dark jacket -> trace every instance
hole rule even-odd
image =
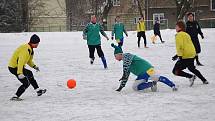
[[[160,35],[160,24],[159,23],[155,23],[154,26],[154,34],[156,35]]]
[[[187,21],[186,26],[186,31],[191,37],[193,43],[196,50],[196,53],[200,53],[201,52],[201,48],[198,37],[198,34],[200,34],[203,39],[203,34],[201,30],[201,28],[197,21],[192,21],[194,22]]]

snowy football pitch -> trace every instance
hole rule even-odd
[[[154,45],[150,40],[153,32],[148,30],[146,33],[149,48],[143,48],[143,39],[141,42],[141,48],[137,48],[137,43],[136,32],[129,32],[129,37],[125,38],[124,51],[139,55],[153,64],[160,74],[166,76],[179,86],[179,92],[174,92],[168,87],[158,82],[158,92],[152,92],[149,90],[142,92],[136,92],[132,90],[132,85],[136,76],[131,75],[125,88],[120,92],[115,91],[119,85],[118,81],[121,77],[122,73],[122,63],[114,60],[113,51],[110,45],[113,41],[112,40],[106,41],[102,36],[102,48],[106,57],[108,65],[108,70],[103,69],[102,62],[95,51],[95,61],[94,65],[90,65],[86,41],[82,39],[82,32],[48,33],[36,33],[42,38],[39,46],[35,51],[34,61],[39,66],[41,71],[37,73],[33,70],[36,79],[40,87],[47,89],[47,93],[37,98],[35,91],[30,86],[22,96],[24,100],[19,102],[9,101],[20,85],[20,83],[13,75],[9,73],[7,66],[9,60],[13,52],[19,45],[28,41],[32,33],[0,33],[0,120],[3,121],[215,121],[215,74],[215,38],[214,40],[215,29],[202,29],[206,39],[200,39],[202,50],[200,57],[201,62],[206,66],[201,67],[197,67],[211,84],[203,85],[201,81],[197,78],[193,87],[189,87],[188,79],[174,76],[172,73],[172,69],[175,63],[170,59],[175,53],[175,30],[162,30],[161,33],[165,44],[161,44],[158,39]],[[77,80],[77,85],[75,89],[67,89],[66,84],[67,80],[71,78]],[[110,38],[110,32],[107,33]]]

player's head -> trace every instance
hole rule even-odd
[[[96,23],[97,20],[95,15],[92,15],[91,17],[91,21],[92,23]]]
[[[181,20],[179,20],[176,24],[176,28],[175,26],[176,32],[185,31],[186,27],[184,22]]]
[[[40,40],[39,36],[35,34],[31,36],[29,43],[32,48],[37,48],[39,44]]]
[[[188,21],[192,21],[190,22],[194,21],[194,14],[191,12],[190,11],[187,15]]]
[[[139,19],[140,21],[144,21],[144,17],[142,15]]]
[[[116,16],[115,21],[116,22],[120,22],[120,16]]]
[[[121,46],[117,46],[112,43],[111,45],[114,49],[114,55],[116,60],[121,61],[123,57],[123,52]]]

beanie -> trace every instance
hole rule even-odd
[[[35,34],[31,36],[30,41],[29,43],[36,44],[40,42],[40,40],[39,36],[38,36]]]
[[[112,43],[111,45],[115,50],[114,51],[114,55],[118,54],[122,54],[123,52],[121,47],[119,46],[117,46]]]

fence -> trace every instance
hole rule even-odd
[[[29,27],[29,31],[34,32],[56,32],[74,31],[82,31],[85,26],[83,25],[71,25],[69,29],[69,25],[66,25],[66,18],[44,18],[41,20],[39,20],[39,24]],[[209,18],[205,19],[200,19],[199,22],[202,28],[215,28],[215,18]],[[122,19],[121,21],[123,22],[125,26],[127,31],[135,31],[137,24],[136,26],[137,21],[135,21],[132,19]],[[169,28],[169,24],[168,19],[162,19],[160,22],[160,29],[167,29]],[[154,21],[152,20],[145,20],[145,25],[147,30],[151,30],[153,29]],[[105,28],[106,28],[106,30],[110,31],[112,30],[112,26],[114,23],[114,21],[108,21],[108,23]],[[52,23],[49,22],[51,21]],[[50,20],[51,19],[53,20]],[[48,22],[50,23],[47,23]]]
[[[67,31],[67,25],[66,27],[67,21],[67,17],[33,17],[35,18],[31,18],[34,24],[29,26],[29,31],[44,32],[53,32],[58,31],[60,32]]]
[[[209,18],[205,19],[200,19],[199,22],[202,28],[215,28],[215,18]]]
[[[63,25],[58,25],[54,26],[49,26],[35,27],[30,27],[29,31],[34,32],[63,32],[67,31],[67,27]]]
[[[137,21],[131,20],[130,21],[126,20],[121,20],[124,24],[126,28],[126,30],[133,31],[135,31],[137,28]],[[162,19],[160,22],[160,29],[168,29],[169,27],[168,19]],[[147,30],[152,30],[154,25],[154,20],[145,20],[145,26]],[[108,30],[112,30],[112,25],[115,23],[113,22],[109,22],[108,27],[107,26]]]

